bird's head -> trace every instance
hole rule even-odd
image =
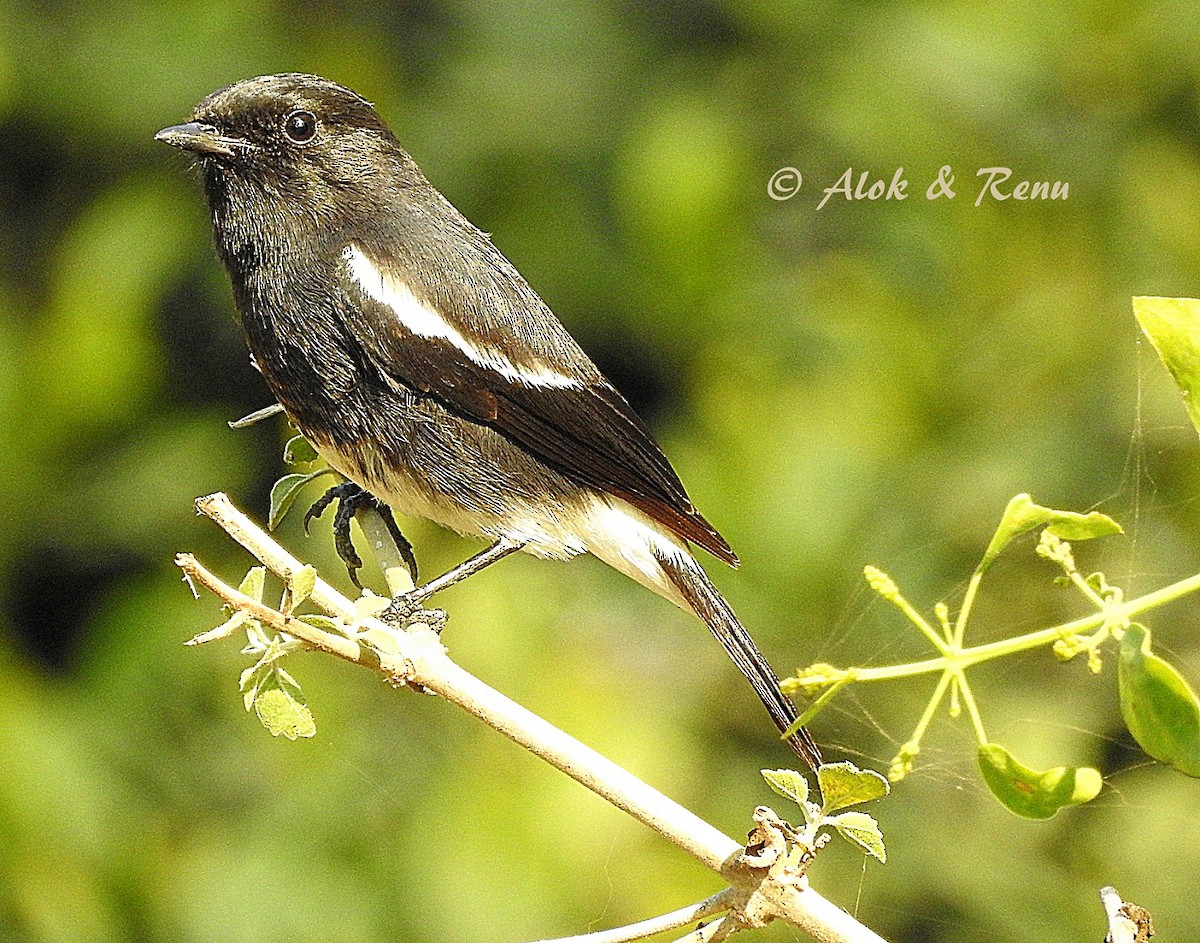
[[[276,212],[284,205],[326,219],[357,193],[365,196],[381,188],[422,184],[423,177],[368,101],[346,88],[314,75],[290,73],[246,79],[212,93],[195,107],[188,122],[159,130],[155,139],[195,154],[214,211],[234,189],[242,199]]]

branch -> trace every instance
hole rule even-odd
[[[699,926],[695,929],[676,941],[674,943],[720,943],[741,927],[729,917],[724,917],[716,921]]]
[[[737,892],[731,888],[726,889],[696,904],[656,917],[618,928],[552,940],[537,941],[537,943],[626,943],[692,924],[728,910],[736,902]],[[694,935],[690,934],[685,940]]]
[[[763,925],[776,917],[787,921],[826,943],[885,943],[875,933],[806,885],[808,881],[791,879],[771,868],[746,862],[743,846],[603,756],[480,681],[449,659],[435,632],[420,626],[396,635],[398,651],[392,656],[360,641],[326,632],[264,606],[220,581],[188,554],[180,554],[176,561],[186,574],[232,606],[314,647],[381,674],[393,683],[412,683],[445,697],[677,845],[733,885],[727,903],[736,918],[719,921],[730,930]],[[219,493],[197,500],[197,507],[278,576],[289,582],[302,565]],[[381,622],[361,618],[349,599],[318,578],[309,599],[330,615],[366,628],[387,629]]]

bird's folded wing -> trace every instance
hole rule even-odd
[[[623,498],[683,538],[700,545],[723,561],[736,565],[736,556],[715,529],[696,511],[666,457],[621,395],[608,383],[535,294],[510,270],[504,279],[486,279],[484,285],[468,280],[425,285],[416,271],[406,278],[389,270],[355,244],[344,251],[345,320],[379,368],[403,385],[431,396],[456,415],[491,427],[573,480]],[[494,294],[512,284],[507,297]]]

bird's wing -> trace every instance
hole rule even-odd
[[[342,277],[347,323],[381,370],[404,385],[432,396],[456,415],[491,427],[573,480],[625,499],[681,537],[703,547],[723,561],[736,565],[737,559],[728,544],[695,509],[666,457],[623,397],[603,377],[545,305],[495,249],[493,258],[468,254],[469,267],[442,264],[440,277],[407,259],[403,277],[354,242],[343,251]]]

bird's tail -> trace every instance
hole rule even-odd
[[[688,606],[704,621],[723,646],[731,659],[748,680],[762,701],[776,726],[783,733],[799,716],[793,702],[781,692],[777,676],[729,605],[713,585],[699,564],[686,555],[654,553],[661,567]],[[808,730],[802,727],[787,740],[791,748],[814,772],[821,763],[821,752]]]

